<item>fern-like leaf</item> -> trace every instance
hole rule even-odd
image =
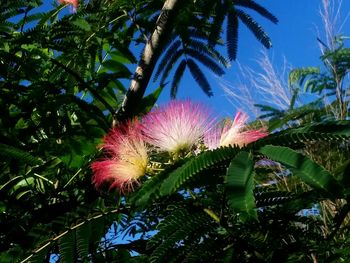
[[[75,251],[76,247],[76,242],[75,231],[69,231],[67,234],[62,237],[59,241],[59,250],[61,261],[61,262],[66,263],[76,262],[75,261],[76,255]]]
[[[170,59],[170,58],[176,54],[176,52],[180,46],[181,45],[181,41],[180,40],[176,40],[167,50],[163,56],[162,60],[160,61],[156,72],[155,72],[153,81],[156,81],[163,70],[164,72],[165,67]]]
[[[173,80],[171,86],[171,98],[176,98],[176,96],[178,89],[179,83],[181,79],[186,68],[187,64],[186,60],[182,60],[174,74]]]
[[[215,73],[216,75],[221,76],[225,73],[223,69],[211,58],[193,49],[189,49],[189,48],[185,50],[186,54],[198,60],[199,61],[209,69]]]
[[[224,57],[216,50],[212,47],[207,45],[204,43],[203,42],[192,39],[191,38],[189,45],[191,48],[212,58],[213,59],[217,60],[223,67],[228,68],[230,65],[229,61]]]
[[[267,145],[261,148],[259,152],[271,159],[279,162],[287,166],[293,173],[293,175],[300,177],[306,183],[312,187],[319,190],[324,193],[331,197],[337,196],[342,192],[342,188],[335,178],[326,170],[324,168],[317,164],[307,157],[287,147]]]
[[[259,207],[271,206],[285,203],[296,198],[291,192],[280,191],[274,190],[265,190],[266,187],[260,187],[262,188],[257,188],[258,191],[254,193],[255,198],[256,202],[256,206]]]
[[[327,121],[319,123],[313,123],[309,125],[305,125],[297,128],[292,129],[297,132],[303,132],[307,133],[310,132],[325,133],[329,133],[335,135],[344,136],[348,136],[350,140],[350,121],[348,120],[342,120],[338,121]],[[347,138],[342,138],[345,139]]]
[[[8,159],[9,158],[15,159],[21,162],[31,165],[37,165],[42,164],[42,161],[38,158],[33,156],[27,152],[9,145],[7,145],[0,143],[0,156],[1,156]]]
[[[192,59],[188,59],[187,62],[187,64],[192,75],[195,80],[201,88],[206,94],[207,96],[211,97],[213,94],[209,83],[205,76],[199,67]]]
[[[239,150],[239,148],[228,147],[224,147],[211,151],[207,151],[189,160],[183,165],[169,174],[162,184],[160,190],[161,195],[165,196],[170,194],[174,192],[185,183],[192,178],[197,175],[198,175],[204,172],[203,176],[210,176],[204,173],[209,168],[224,163],[228,163],[230,159],[232,159]]]
[[[270,12],[265,8],[254,1],[252,0],[235,0],[233,4],[237,5],[251,9],[255,11],[275,24],[279,23],[278,22],[278,19]]]
[[[243,218],[257,218],[257,212],[255,208],[255,201],[253,192],[254,186],[254,174],[253,169],[254,163],[249,152],[242,151],[234,157],[229,166],[227,171],[226,182],[226,186],[228,201],[231,208]]]
[[[160,81],[161,85],[163,85],[171,70],[180,57],[183,55],[184,51],[183,49],[179,49],[181,50],[177,50],[173,55],[168,58],[167,63],[164,69],[163,70],[162,76]]]
[[[219,39],[221,32],[223,23],[225,19],[227,12],[227,0],[225,0],[224,3],[221,3],[221,1],[218,1],[216,5],[215,12],[215,16],[213,20],[213,22],[210,29],[210,33],[208,39],[208,44],[213,47],[217,44],[217,40]]]
[[[310,143],[326,141],[343,142],[349,140],[350,137],[339,134],[325,133],[321,133],[310,131],[311,132],[306,132],[290,129],[284,131],[275,133],[248,145],[247,148],[253,149],[257,149],[266,145],[273,145],[286,146],[298,149],[303,148],[306,144]]]
[[[159,231],[150,241],[151,246],[154,246],[155,244],[159,244],[153,252],[150,258],[150,262],[163,262],[166,258],[166,254],[175,247],[177,242],[179,242],[197,231],[205,232],[210,224],[210,217],[206,214],[202,212],[194,212],[190,213],[184,209],[179,209],[179,211],[174,211],[175,215],[171,215],[165,218],[161,224],[159,224]]]
[[[304,81],[307,77],[313,76],[315,74],[320,74],[320,68],[314,67],[308,67],[304,68],[298,68],[293,70],[289,73],[288,80],[288,85],[291,86],[295,84],[298,84],[300,87]]]
[[[228,14],[227,25],[226,38],[227,46],[227,50],[228,56],[230,60],[236,60],[237,55],[238,43],[238,26],[239,28],[238,18],[236,14],[236,11],[232,11]]]
[[[81,227],[76,230],[76,246],[78,254],[80,258],[85,259],[88,257],[89,251],[89,244],[91,232],[91,226],[89,221],[88,223],[84,223]]]
[[[160,196],[159,189],[164,180],[168,177],[168,175],[180,166],[185,162],[187,161],[186,159],[180,161],[176,163],[172,166],[167,168],[163,171],[157,175],[147,180],[137,192],[130,196],[129,203],[137,207],[143,207],[148,204],[155,198],[159,197]]]
[[[270,38],[268,36],[263,29],[252,17],[240,10],[236,9],[236,14],[240,20],[244,23],[255,36],[266,48],[270,48],[272,45]]]

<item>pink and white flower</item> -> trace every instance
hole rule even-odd
[[[68,4],[72,5],[73,9],[72,10],[73,12],[77,12],[76,11],[78,7],[78,0],[59,0],[57,1],[61,4]]]
[[[99,188],[106,183],[110,183],[110,189],[117,188],[122,192],[128,191],[132,190],[133,184],[138,183],[138,179],[145,174],[148,162],[148,158],[147,147],[142,138],[139,127],[139,123],[136,122],[132,123],[130,122],[125,125],[114,129],[104,138],[104,142],[101,149],[105,150],[109,157],[95,162],[91,165],[94,175],[92,180],[96,187]]]
[[[209,112],[202,104],[194,103],[189,100],[179,101],[170,101],[170,103],[151,112],[144,117],[142,121],[142,131],[147,142],[161,151],[166,151],[175,154],[177,154],[181,152],[190,150],[192,146],[199,142],[208,131],[212,123],[210,119]]]
[[[222,146],[237,145],[240,147],[244,146],[268,135],[268,133],[263,128],[255,130],[246,130],[246,123],[248,119],[248,115],[242,112],[238,112],[235,117],[233,121],[229,120],[222,125],[218,125],[210,132],[205,136],[204,142],[209,150],[215,149]]]

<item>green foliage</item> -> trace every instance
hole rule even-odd
[[[236,155],[231,162],[228,168],[227,173],[226,185],[228,200],[230,206],[235,213],[239,213],[242,218],[246,217],[257,218],[257,214],[255,208],[255,202],[253,193],[254,185],[253,162],[248,152],[242,151]]]
[[[0,262],[23,261],[39,262],[48,261],[52,254],[56,254],[61,262],[307,262],[316,257],[319,262],[334,262],[348,259],[349,235],[348,229],[349,195],[349,127],[346,88],[335,80],[347,75],[349,53],[342,39],[335,50],[327,50],[322,58],[327,70],[336,65],[338,71],[323,71],[313,67],[296,70],[291,73],[289,83],[295,94],[287,110],[281,110],[261,105],[269,124],[270,135],[242,148],[232,146],[194,154],[185,158],[172,159],[161,167],[161,172],[144,177],[133,193],[122,196],[117,193],[97,192],[91,184],[90,162],[101,156],[98,147],[102,138],[111,127],[112,115],[119,106],[126,91],[123,83],[131,79],[131,66],[137,62],[132,50],[154,32],[154,24],[165,1],[90,1],[84,5],[81,0],[77,13],[64,15],[65,6],[58,6],[43,14],[36,10],[43,2],[20,0],[0,3],[0,147],[0,236]],[[237,57],[239,23],[243,23],[265,47],[271,47],[271,42],[264,30],[248,12],[253,11],[274,23],[278,20],[267,10],[252,0],[199,0],[184,2],[164,42],[156,52],[164,52],[153,77],[160,78],[161,86],[135,104],[135,114],[141,115],[147,113],[157,101],[173,69],[174,75],[171,85],[171,97],[176,96],[182,76],[187,69],[207,95],[211,94],[211,87],[201,66],[221,76],[229,63],[215,47],[224,42],[220,39],[226,19],[226,44],[229,60]],[[320,100],[300,108],[295,107],[295,100],[301,87],[332,99],[329,105]],[[316,206],[320,215],[304,216],[303,211]],[[329,112],[335,109],[339,114],[331,118]],[[130,242],[118,243],[121,238]]]
[[[342,225],[346,217],[339,214],[332,217],[334,221],[323,221],[321,216],[308,217],[300,214],[305,209],[310,208],[314,205],[346,198],[348,194],[340,180],[344,180],[348,166],[347,162],[341,165],[341,159],[336,173],[326,170],[323,166],[301,151],[307,151],[309,145],[320,144],[332,141],[333,145],[347,143],[349,136],[347,129],[348,121],[320,123],[291,128],[268,136],[243,148],[222,148],[211,151],[206,151],[196,156],[185,159],[170,166],[159,174],[148,180],[135,192],[129,200],[133,205],[135,212],[139,209],[152,216],[156,213],[158,220],[156,233],[147,243],[149,259],[154,262],[171,261],[197,262],[204,259],[207,261],[222,260],[226,257],[243,262],[262,262],[296,260],[307,260],[314,252],[321,258],[336,257],[332,249],[326,247],[332,235],[319,232],[320,227],[330,227]],[[201,214],[207,223],[192,220],[201,218]],[[343,238],[331,241],[339,245]],[[236,254],[231,251],[241,251]],[[344,151],[345,156],[350,156]],[[322,214],[323,210],[317,210]],[[286,240],[286,232],[289,236]],[[220,244],[219,248],[214,244]]]
[[[127,202],[116,193],[109,195],[97,192],[91,184],[91,172],[89,167],[92,160],[101,157],[98,148],[102,138],[111,127],[114,113],[118,109],[127,90],[124,85],[132,78],[131,69],[138,62],[134,53],[136,45],[145,44],[145,38],[153,33],[156,20],[165,1],[84,1],[79,1],[79,7],[76,13],[69,13],[67,6],[54,3],[52,9],[42,12],[50,3],[37,0],[0,1],[0,131],[0,194],[1,198],[0,235],[5,238],[0,241],[0,261],[8,262],[24,260],[36,262],[48,261],[51,254],[57,254],[61,262],[91,261],[96,262],[113,261],[120,257],[133,261],[129,251],[145,253],[145,245],[141,242],[126,244],[101,243],[101,239],[114,221],[119,223],[116,234],[137,234],[147,230],[151,231],[163,215],[152,216],[149,222],[137,223],[132,220],[143,213],[138,207],[147,207],[149,202],[162,197],[160,190],[168,172],[174,172],[185,163],[179,162],[166,169],[163,174],[144,183],[145,187],[135,194],[135,199],[130,198],[135,214],[109,213]],[[212,18],[216,16],[211,9],[219,1],[188,1],[180,10],[165,41],[155,52],[165,51],[165,58],[159,61],[159,68],[154,77],[161,77],[161,85],[147,96],[140,99],[134,110],[137,115],[145,114],[153,107],[164,88],[166,79],[177,65],[171,91],[172,97],[176,96],[181,78],[188,67],[207,95],[212,91],[198,62],[220,76],[230,64],[214,47],[221,41],[212,35],[213,45],[208,46]],[[172,191],[196,177],[196,173],[187,167],[184,175],[175,180],[176,187]],[[101,221],[94,216],[102,212]],[[222,168],[216,170],[223,175]]]
[[[202,212],[195,212],[190,213],[184,209],[176,209],[173,213],[166,217],[158,226],[159,232],[151,238],[148,244],[149,248],[156,247],[152,253],[150,257],[150,262],[164,262],[165,259],[170,259],[168,253],[176,247],[182,246],[177,242],[182,240],[189,239],[193,239],[192,235],[198,235],[195,233],[199,230],[203,231],[208,227],[209,219],[208,215]]]
[[[299,177],[313,188],[325,193],[331,197],[335,197],[342,193],[342,190],[340,185],[331,174],[322,167],[318,165],[307,157],[293,150],[286,147],[268,145],[261,148],[259,152],[263,154],[269,158],[282,164],[287,166],[295,176]]]
[[[160,191],[161,195],[166,195],[170,194],[174,192],[181,186],[193,177],[201,174],[205,175],[204,171],[210,167],[214,167],[219,166],[226,162],[230,160],[234,154],[238,152],[237,148],[228,147],[226,148],[222,148],[215,150],[211,151],[207,151],[196,157],[188,161],[183,165],[179,168],[169,173],[168,177],[164,181],[161,186]]]

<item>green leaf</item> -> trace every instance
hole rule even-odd
[[[164,72],[166,66],[173,56],[175,56],[177,52],[176,52],[180,46],[181,45],[181,41],[177,40],[176,41],[172,43],[172,44],[167,50],[163,56],[163,57],[159,63],[157,70],[154,75],[154,77],[153,81],[155,82],[158,78],[162,72]]]
[[[212,151],[207,151],[195,157],[190,159],[183,165],[174,171],[170,173],[168,177],[164,181],[161,186],[160,191],[161,195],[165,196],[170,194],[174,192],[185,183],[193,177],[200,174],[204,176],[210,176],[210,174],[205,173],[206,170],[210,170],[210,168],[228,162],[239,150],[239,148],[227,147],[221,147],[223,148],[216,149]]]
[[[202,89],[206,94],[210,98],[213,94],[209,83],[207,79],[202,71],[199,67],[192,59],[188,59],[187,62],[187,64],[192,75],[195,80]]]
[[[20,149],[16,148],[15,147],[0,143],[0,156],[7,158],[11,158],[19,160],[21,162],[31,165],[37,165],[42,164],[42,161],[38,158],[34,156],[33,156],[27,152]]]
[[[235,4],[244,7],[249,8],[255,11],[275,24],[279,23],[278,22],[278,19],[270,12],[265,8],[259,4],[251,0],[250,1],[242,0],[235,0]]]
[[[272,43],[269,37],[264,30],[251,16],[244,12],[240,10],[236,9],[235,12],[238,17],[248,28],[255,36],[257,40],[261,42],[266,48],[270,48],[272,45]]]
[[[123,54],[121,51],[117,50],[113,50],[113,51],[109,53],[114,61],[116,61],[123,64],[132,64],[133,58],[130,58],[127,54]]]
[[[309,133],[309,132],[328,133],[334,135],[346,136],[350,137],[350,121],[348,120],[341,120],[337,121],[326,121],[318,123],[313,123],[299,127],[300,128],[294,128],[295,131]]]
[[[131,75],[131,73],[127,67],[123,64],[115,60],[110,59],[105,61],[102,64],[105,68],[114,72],[123,72],[127,73]]]
[[[69,137],[64,140],[63,139],[62,148],[62,153],[60,157],[60,158],[64,164],[68,167],[75,169],[79,169],[88,159],[90,155],[96,152],[96,144],[95,142],[86,140],[84,137],[77,136],[75,137]]]
[[[350,190],[350,160],[347,160],[335,170],[335,175],[338,180],[340,180],[342,185],[346,188]]]
[[[82,259],[86,259],[88,257],[89,249],[89,242],[91,231],[90,226],[91,222],[84,222],[82,226],[76,229],[76,239],[77,251],[79,255]]]
[[[143,207],[150,203],[152,199],[156,198],[160,195],[159,190],[160,187],[164,180],[168,177],[169,173],[173,171],[181,165],[182,163],[179,161],[172,166],[167,168],[163,171],[155,176],[149,179],[145,182],[143,183],[141,188],[130,196],[129,202],[137,206]]]
[[[254,185],[254,174],[253,170],[254,164],[250,154],[247,152],[243,151],[238,153],[231,162],[229,167],[227,171],[226,182],[226,186],[228,201],[231,208],[237,213],[242,213],[240,216],[244,219],[247,215],[247,218],[257,218],[257,214],[254,195],[253,193]]]
[[[182,77],[187,65],[186,60],[182,60],[175,72],[174,75],[173,80],[171,86],[171,98],[176,98],[177,91],[178,89],[179,83]]]
[[[218,76],[222,76],[225,72],[215,60],[213,60],[213,58],[206,55],[194,49],[189,48],[187,49],[186,50],[186,54],[196,59]]]
[[[303,68],[298,68],[293,70],[289,73],[288,80],[288,85],[291,86],[297,84],[300,86],[301,86],[304,81],[307,77],[311,77],[315,75],[316,74],[320,74],[320,68],[314,67],[307,67]]]
[[[89,23],[88,23],[86,19],[81,18],[77,18],[76,20],[72,22],[72,23],[85,31],[91,31],[91,27]]]
[[[155,91],[143,98],[135,110],[135,115],[141,115],[146,114],[152,109],[159,97],[164,87],[164,85],[160,85]]]
[[[71,263],[75,262],[76,259],[75,254],[75,238],[75,231],[68,230],[69,232],[64,235],[63,236],[63,237],[59,239],[59,250],[61,261],[63,263]]]
[[[235,13],[234,11],[228,14],[227,25],[226,35],[227,47],[227,52],[230,60],[236,60],[237,55],[238,41],[238,31],[239,25],[238,18]]]
[[[342,187],[334,177],[326,170],[321,166],[311,160],[307,157],[287,147],[267,145],[263,147],[259,150],[260,153],[275,161],[279,162],[285,165],[292,171],[294,175],[302,179],[306,183],[310,186],[331,197],[335,197],[342,193]]]

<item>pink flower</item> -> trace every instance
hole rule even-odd
[[[102,148],[110,157],[102,160],[94,162],[91,166],[94,174],[92,180],[96,187],[99,188],[106,183],[110,183],[110,189],[117,188],[122,192],[133,190],[133,184],[138,182],[138,179],[144,175],[148,164],[148,159],[147,148],[142,138],[139,128],[139,123],[136,122],[132,123],[130,122],[125,125],[114,129],[104,138],[104,142]]]
[[[153,111],[144,117],[142,123],[142,131],[147,142],[162,151],[166,151],[175,154],[185,151],[190,150],[192,146],[199,142],[208,131],[212,122],[210,120],[208,111],[202,104],[194,103],[188,100],[183,101],[172,101],[168,104]]]
[[[73,12],[77,12],[76,11],[78,7],[78,0],[59,0],[57,1],[61,4],[71,4],[73,7]]]
[[[204,141],[209,150],[217,148],[221,146],[238,145],[240,148],[250,143],[255,141],[268,135],[268,134],[263,128],[255,130],[246,130],[246,123],[248,119],[248,115],[239,111],[232,122],[231,120],[225,122],[223,125],[219,126],[219,125],[210,132],[206,136]]]

